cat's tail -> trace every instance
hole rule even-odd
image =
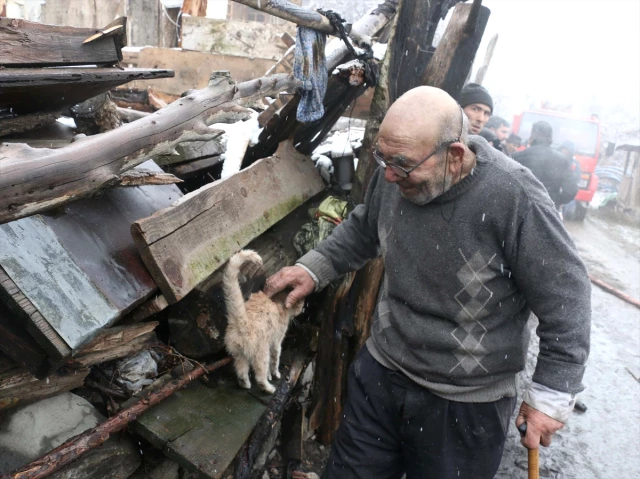
[[[223,289],[225,300],[228,321],[236,323],[244,321],[247,317],[243,295],[239,283],[238,278],[241,267],[247,262],[251,262],[258,266],[262,266],[262,259],[254,250],[242,250],[232,256],[225,269],[223,276]]]

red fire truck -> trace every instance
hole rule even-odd
[[[586,214],[588,206],[596,191],[598,184],[598,177],[595,173],[600,150],[600,124],[596,116],[586,118],[549,110],[529,110],[515,116],[512,127],[513,132],[521,137],[526,142],[530,136],[532,126],[535,122],[543,120],[551,125],[553,132],[553,148],[559,148],[565,141],[571,141],[575,146],[575,159],[580,163],[581,177],[579,184],[580,189],[575,198],[575,208],[574,219],[583,220]]]

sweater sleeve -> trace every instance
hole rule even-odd
[[[378,170],[374,174],[369,185],[365,198],[365,202],[354,209],[347,219],[335,228],[330,236],[319,243],[317,247],[299,259],[298,263],[312,272],[318,280],[318,289],[325,287],[329,282],[348,272],[359,269],[369,260],[378,256],[379,252],[378,229],[377,223],[380,200],[380,193],[377,189],[380,175]]]
[[[583,390],[582,379],[589,350],[591,311],[591,287],[586,268],[580,258],[573,242],[563,225],[558,213],[549,202],[532,202],[519,228],[514,261],[512,266],[515,280],[527,303],[539,319],[537,333],[540,339],[540,350],[533,381],[558,391],[574,394]]]

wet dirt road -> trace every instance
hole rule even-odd
[[[584,380],[586,388],[578,397],[589,409],[584,413],[574,413],[569,423],[555,437],[552,446],[540,450],[540,477],[575,479],[613,479],[640,478],[640,310],[592,284],[592,324],[591,351]],[[591,274],[637,299],[640,299],[640,229],[587,216],[585,223],[570,223],[566,224]],[[502,479],[527,478],[527,452],[519,443],[519,435],[512,422],[499,473],[496,477]],[[527,382],[533,371],[537,349],[537,338],[532,334],[532,348],[529,353],[528,368],[522,383]]]

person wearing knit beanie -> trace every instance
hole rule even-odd
[[[469,126],[468,133],[478,135],[482,130],[492,114],[493,110],[493,101],[488,91],[482,86],[476,83],[469,83],[463,87],[459,97],[459,103],[469,120]]]

